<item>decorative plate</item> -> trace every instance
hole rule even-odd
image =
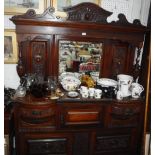
[[[110,86],[117,87],[117,83],[118,85],[117,81],[113,80],[114,79],[105,78],[101,78],[97,80],[97,84],[102,86],[103,87],[109,87]]]

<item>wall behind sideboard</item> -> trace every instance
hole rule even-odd
[[[111,0],[100,0],[100,6],[106,10],[113,12],[112,17],[111,15],[108,19],[108,22],[114,21],[118,20],[117,16],[120,12],[121,13],[125,14],[128,21],[132,23],[133,20],[136,19],[140,19],[141,23],[146,26],[147,24],[148,17],[150,5],[150,0]],[[15,89],[18,87],[20,79],[19,78],[16,71],[16,65],[18,64],[4,64],[4,83],[5,87],[10,87]],[[13,15],[5,15],[4,18],[4,28],[7,29],[15,29],[15,25],[8,19]]]

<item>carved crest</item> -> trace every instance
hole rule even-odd
[[[12,17],[11,19],[14,23],[17,20],[30,20],[41,21],[58,22],[62,22],[67,23],[68,21],[71,22],[81,22],[107,24],[115,25],[128,26],[142,26],[139,20],[137,19],[134,20],[133,23],[129,23],[126,18],[124,14],[119,14],[118,16],[119,20],[115,22],[107,23],[107,18],[114,13],[105,10],[99,6],[93,3],[87,2],[83,2],[85,3],[76,4],[78,5],[63,8],[64,12],[68,13],[67,14],[67,18],[57,16],[53,13],[55,13],[55,9],[53,7],[49,7],[45,10],[43,14],[36,14],[35,10],[31,9],[28,10],[25,14],[21,15],[17,15]]]
[[[72,7],[67,7],[62,9],[68,14],[68,16],[67,20],[69,21],[73,21],[88,22],[100,22],[107,23],[107,17],[111,15],[113,13],[108,11],[107,11],[95,4],[91,3],[81,3]]]

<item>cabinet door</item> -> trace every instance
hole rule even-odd
[[[30,35],[28,39],[27,37],[27,40],[21,42],[20,45],[19,56],[20,54],[18,68],[17,69],[19,76],[21,76],[25,74],[26,73],[36,73],[36,74],[44,77],[48,75],[51,69],[51,67],[49,63],[50,62],[52,61],[50,52],[51,46],[51,36],[47,36],[45,35],[44,37],[38,36],[32,39]],[[19,65],[23,64],[21,65],[23,66],[19,66]]]
[[[20,137],[20,151],[19,155],[71,155],[72,153],[72,138],[71,134],[63,133],[57,133],[49,134],[43,133],[45,134],[38,134],[34,133],[32,134],[21,134]]]
[[[93,141],[91,144],[93,145],[89,148],[91,148],[92,155],[117,155],[115,154],[122,155],[137,155],[137,146],[135,142],[133,141],[135,140],[133,136],[134,134],[134,130],[130,129],[126,129],[112,130],[111,129],[104,131],[100,131],[96,133],[93,134]]]
[[[130,74],[132,73],[132,69],[134,58],[134,47],[133,47],[129,44],[124,42],[107,40],[104,43],[103,61],[101,72],[101,76],[106,77],[116,78],[116,75],[119,74],[123,73],[126,74]]]

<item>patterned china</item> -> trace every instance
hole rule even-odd
[[[117,81],[113,80],[114,79],[105,78],[101,78],[97,80],[97,85],[99,85],[103,87],[107,87],[112,86],[113,87],[117,87]]]
[[[73,76],[65,76],[60,83],[61,83],[62,87],[67,91],[73,91],[77,90],[79,86],[81,83],[81,81],[77,78]]]

